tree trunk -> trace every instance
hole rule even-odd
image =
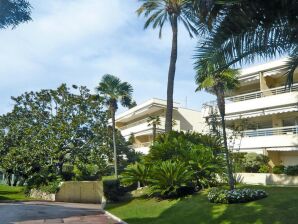
[[[230,157],[230,153],[228,148],[227,141],[226,129],[225,122],[225,103],[224,92],[223,87],[218,87],[220,88],[216,89],[217,101],[218,107],[220,112],[222,129],[223,133],[223,138],[225,151],[226,157],[227,166],[228,178],[230,190],[233,190],[235,181],[234,183],[233,171]]]
[[[116,141],[116,137],[115,122],[115,111],[113,108],[111,112],[112,114],[112,128],[113,142],[114,158],[114,170],[116,179],[118,179],[118,175],[117,162],[117,156]]]
[[[153,124],[153,142],[155,142],[156,136],[156,124]]]
[[[176,67],[177,56],[177,52],[178,34],[177,15],[174,14],[171,20],[172,33],[173,33],[172,41],[172,45],[170,63],[168,73],[167,94],[167,105],[166,114],[165,131],[168,132],[172,131],[172,127],[173,107],[173,101],[174,83]]]

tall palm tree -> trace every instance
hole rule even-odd
[[[193,15],[193,5],[190,0],[138,0],[143,3],[137,11],[138,15],[144,14],[144,17],[148,19],[145,21],[144,29],[145,29],[152,25],[153,29],[159,27],[159,37],[161,38],[162,34],[162,30],[166,22],[169,22],[172,30],[172,47],[171,52],[170,63],[168,72],[167,95],[167,107],[166,114],[165,131],[168,132],[172,130],[173,104],[174,81],[175,77],[176,66],[178,45],[178,22],[182,22],[191,37],[197,34],[198,32],[194,25],[195,18]]]
[[[217,98],[217,104],[221,118],[222,134],[225,151],[227,165],[227,169],[229,181],[230,190],[234,189],[234,182],[232,165],[229,151],[227,141],[226,127],[225,120],[225,92],[233,89],[237,87],[238,83],[237,75],[239,71],[231,69],[227,69],[219,73],[214,73],[214,65],[210,64],[208,68],[209,73],[197,73],[196,78],[196,82],[198,86],[197,91],[204,89],[215,94]]]
[[[159,126],[161,123],[161,121],[159,116],[149,116],[147,120],[148,126],[152,126],[153,134],[153,140],[154,142],[156,138],[157,126]]]
[[[130,84],[126,82],[122,82],[119,78],[109,74],[107,74],[103,76],[101,81],[96,89],[96,90],[104,99],[105,104],[108,108],[112,121],[113,148],[114,150],[114,163],[115,175],[117,179],[118,177],[117,164],[117,156],[116,141],[115,118],[115,114],[118,108],[118,103],[119,103],[124,107],[129,107],[129,109],[133,103],[134,105],[134,101],[132,99],[133,88]]]
[[[220,72],[238,63],[248,63],[253,62],[257,59],[269,59],[283,55],[289,55],[288,62],[285,67],[287,70],[287,85],[290,86],[293,82],[293,74],[298,65],[298,19],[297,14],[298,8],[298,4],[297,0],[273,0],[269,1],[259,0],[231,0],[192,0],[209,7],[197,8],[203,10],[200,12],[201,18],[201,24],[203,23],[207,26],[209,30],[204,41],[199,45],[196,51],[196,67],[203,72],[208,69],[208,63],[212,62],[216,66],[216,70]]]

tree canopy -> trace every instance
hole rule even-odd
[[[14,28],[21,23],[26,22],[31,20],[31,8],[32,8],[29,2],[25,0],[0,0],[0,29],[4,29],[10,27]]]

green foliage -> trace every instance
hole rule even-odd
[[[216,174],[223,174],[224,159],[221,153],[221,143],[219,138],[209,135],[204,135],[196,133],[192,133],[176,132],[172,131],[170,133],[159,135],[154,143],[151,147],[148,155],[144,159],[145,163],[153,166],[158,161],[177,160],[186,164],[193,174],[192,180],[193,180],[197,188],[212,186],[217,182]]]
[[[267,165],[269,161],[269,157],[261,154],[253,153],[249,153],[244,156],[244,161],[243,165],[245,169],[246,172],[257,173],[262,165]]]
[[[124,196],[125,192],[123,187],[120,186],[120,180],[115,178],[116,177],[106,177],[102,179],[103,183],[103,187],[104,193],[105,196],[108,201],[120,201],[122,196]]]
[[[188,192],[184,190],[189,188],[194,189],[192,185],[192,181],[193,173],[191,169],[184,163],[179,161],[173,161],[167,160],[169,161],[164,161],[157,164],[153,167],[152,171],[152,175],[150,179],[150,194],[158,196],[164,198],[169,198],[183,196],[184,192]]]
[[[285,174],[292,176],[297,176],[298,174],[298,165],[293,165],[295,166],[287,166],[284,171]]]
[[[237,152],[236,153],[232,153],[231,155],[233,162],[235,172],[245,172],[244,162],[245,158],[245,155],[248,153]]]
[[[28,1],[24,0],[1,0],[0,15],[0,29],[4,29],[10,27],[14,28],[21,23],[23,23],[31,20],[31,6]]]
[[[57,180],[70,180],[74,179],[85,180],[94,180],[109,172],[109,165],[113,158],[113,154],[111,149],[113,145],[112,132],[108,125],[108,113],[103,109],[104,101],[101,97],[92,95],[89,90],[85,86],[69,88],[64,84],[56,89],[43,90],[36,92],[27,92],[18,97],[11,97],[14,102],[14,107],[12,111],[4,115],[0,116],[0,168],[5,175],[9,185],[21,184],[25,183],[30,186],[35,187],[43,186]],[[119,165],[123,168],[127,163],[136,161],[139,157],[133,150],[128,148],[127,143],[118,131],[117,138]],[[14,183],[12,183],[12,175],[15,174]]]
[[[258,171],[258,173],[269,173],[270,171],[270,169],[268,165],[261,165]]]
[[[242,189],[236,189],[228,191],[228,190],[217,188],[211,188],[208,193],[208,200],[213,203],[220,203],[224,204],[235,203],[241,203],[258,200],[267,197],[267,193],[263,190],[250,189],[246,188]]]
[[[53,194],[57,193],[60,189],[60,183],[61,183],[58,179],[58,181],[51,182],[46,185],[43,185],[38,188],[40,190],[43,192],[44,192],[48,193]]]
[[[190,151],[191,148],[198,145],[202,145],[206,147],[211,148],[215,155],[220,153],[222,149],[221,143],[220,139],[214,136],[209,135],[205,135],[193,132],[186,132],[188,133],[180,132],[173,131],[168,133],[159,135],[156,139],[155,143],[150,147],[149,154],[145,157],[145,161],[149,163],[157,161],[163,161],[171,159],[179,159],[185,156],[185,153]]]
[[[140,182],[141,187],[142,186],[146,186],[148,182],[150,171],[149,167],[143,164],[139,163],[135,163],[135,164],[128,165],[122,173],[121,176],[121,183],[125,185],[131,185]]]
[[[285,166],[283,165],[276,165],[278,166],[274,166],[272,170],[274,174],[284,174],[285,172]]]

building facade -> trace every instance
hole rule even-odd
[[[294,74],[294,83],[291,89],[285,88],[286,78],[284,66],[287,60],[283,59],[248,68],[242,70],[239,76],[240,86],[235,90],[227,94],[226,101],[226,120],[227,126],[230,130],[234,129],[243,130],[238,133],[234,132],[230,146],[235,152],[254,152],[268,155],[270,159],[270,166],[281,165],[298,165],[298,69]],[[214,111],[214,104],[210,103],[204,106],[202,110],[203,117],[208,119],[212,111]]]
[[[116,116],[116,127],[127,140],[133,138],[132,146],[136,151],[144,153],[148,153],[150,145],[152,144],[153,138],[153,126],[148,123],[148,118],[151,116],[158,116],[160,120],[159,126],[158,124],[155,131],[158,133],[163,133],[165,130],[165,121],[166,101],[164,100],[153,98]],[[203,118],[202,117],[201,112],[186,108],[181,107],[179,103],[174,103],[173,114],[173,130],[180,131],[191,131],[202,132],[202,129],[206,126]]]

